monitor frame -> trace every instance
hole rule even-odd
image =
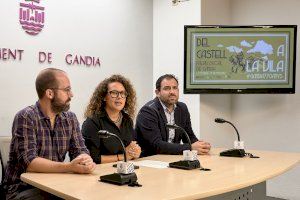
[[[243,26],[221,25],[185,25],[184,28],[184,87],[184,94],[261,94],[265,93],[272,94],[295,94],[296,70],[296,59],[297,37],[297,25],[251,25]],[[268,28],[292,28],[294,33],[294,43],[289,45],[293,45],[293,55],[292,67],[293,71],[292,78],[293,84],[292,82],[292,87],[288,88],[236,88],[232,89],[218,88],[198,88],[196,89],[187,87],[187,43],[190,42],[187,38],[188,30],[192,28],[205,28],[212,29],[241,28],[255,28],[260,28],[264,29]],[[189,73],[190,77],[192,73]]]

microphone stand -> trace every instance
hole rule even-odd
[[[224,119],[220,118],[216,118],[215,121],[217,123],[228,123],[235,129],[237,136],[239,143],[240,141],[240,137],[239,133],[237,129],[234,125],[234,124]]]
[[[220,152],[220,156],[233,157],[244,157],[246,154],[244,149],[242,148],[232,148],[234,149],[230,149]],[[217,123],[228,123],[235,129],[237,136],[238,139],[237,144],[241,144],[240,137],[239,133],[236,127],[230,122],[221,118],[216,118],[215,121]]]
[[[194,169],[200,168],[200,163],[198,159],[194,160],[182,160],[175,162],[173,162],[169,163],[169,167],[174,168],[189,170]],[[187,139],[190,147],[190,150],[192,150],[192,147],[191,142],[189,136],[185,130],[181,127],[175,124],[171,125],[172,124],[166,124],[166,127],[169,129],[178,129],[182,131]]]
[[[124,157],[124,163],[121,163],[121,167],[120,171],[122,172],[119,172],[119,168],[118,167],[118,172],[116,173],[100,176],[100,181],[109,183],[119,185],[129,184],[129,186],[139,186],[139,184],[137,182],[137,177],[134,171],[134,167],[132,163],[127,163],[127,159],[126,154],[125,147],[122,141],[118,135],[117,137],[117,135],[104,130],[100,130],[99,132],[98,130],[98,137],[106,139],[104,138],[114,137],[118,139],[122,146]]]

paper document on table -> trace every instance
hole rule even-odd
[[[169,164],[170,163],[160,161],[148,160],[144,160],[135,162],[134,161],[134,165],[149,167],[154,168],[160,168],[158,169],[168,168]]]

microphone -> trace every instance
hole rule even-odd
[[[192,150],[192,146],[189,135],[187,133],[183,128],[175,124],[173,124],[167,123],[166,126],[167,129],[178,129],[182,131],[185,135],[185,136],[187,139],[190,146],[190,150]]]
[[[236,127],[230,122],[224,119],[220,118],[215,118],[215,122],[218,123],[229,123],[235,129],[238,139],[238,141],[235,141],[234,144],[234,149],[231,149],[220,152],[220,156],[237,157],[244,157],[246,154],[244,148],[244,142],[242,141],[240,141],[240,136],[238,131]]]
[[[215,118],[215,122],[218,123],[228,123],[232,126],[233,126],[236,132],[238,139],[239,143],[240,141],[240,136],[238,131],[236,127],[230,122],[221,118]]]
[[[187,150],[183,151],[183,154],[184,160],[176,161],[178,162],[173,162],[169,163],[169,167],[174,168],[190,170],[193,169],[200,168],[200,163],[198,159],[197,158],[197,152],[191,151],[192,149],[191,141],[189,136],[185,130],[181,127],[175,124],[171,124],[167,123],[166,126],[167,129],[178,129],[182,131],[187,139],[190,147],[190,150]]]
[[[124,162],[127,162],[127,159],[126,152],[124,144],[118,135],[117,135],[113,133],[111,133],[105,130],[100,130],[98,131],[98,135],[100,138],[107,139],[105,138],[113,137],[117,138],[122,146],[123,153],[124,157]]]
[[[108,131],[104,130],[100,130],[98,132],[98,136],[101,138],[105,138],[103,139],[108,138],[110,137],[110,133]]]
[[[99,138],[107,139],[105,138],[113,137],[117,138],[122,147],[124,158],[124,162],[121,162],[117,164],[117,173],[116,173],[100,176],[100,181],[114,184],[121,185],[127,184],[130,186],[141,186],[141,185],[137,183],[137,177],[134,171],[134,167],[133,163],[128,163],[127,161],[126,152],[124,144],[119,136],[115,134],[105,130],[99,130],[98,133]]]

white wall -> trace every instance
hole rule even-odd
[[[248,148],[262,149],[276,151],[281,151],[300,152],[300,129],[299,125],[300,119],[300,110],[299,106],[300,98],[300,88],[298,87],[300,82],[299,68],[300,64],[299,60],[300,56],[299,51],[297,51],[296,76],[296,94],[292,95],[236,95],[233,99],[233,118],[239,122],[240,132],[243,133],[243,138],[247,143]],[[295,24],[300,26],[300,15],[299,13],[300,1],[292,0],[281,1],[279,0],[260,0],[244,1],[232,0],[232,24]],[[289,199],[300,199],[300,166],[296,167],[288,173],[273,179],[268,182],[268,195]],[[299,37],[298,42],[297,46],[299,46]]]
[[[300,109],[299,105],[300,99],[300,93],[299,82],[300,76],[297,71],[296,82],[296,94],[290,95],[283,94],[279,95],[264,94],[234,95],[205,95],[201,95],[201,115],[209,116],[206,118],[201,118],[201,133],[204,124],[209,124],[214,116],[227,116],[235,123],[238,128],[242,138],[245,142],[246,149],[254,149],[278,151],[300,152],[300,129],[299,125],[300,117]],[[228,0],[224,1],[212,0],[202,0],[202,6],[206,5],[207,11],[207,16],[202,15],[202,19],[211,20],[209,24],[223,24],[244,25],[267,24],[293,24],[300,25],[300,15],[299,13],[300,1],[294,0],[253,0],[249,1],[245,0]],[[272,179],[267,182],[267,195],[293,200],[300,199],[300,184],[299,180],[300,174],[300,165],[284,174]],[[225,145],[231,147],[234,136],[227,138],[222,137],[218,138],[214,137],[210,137],[214,145],[219,146]],[[219,127],[224,125],[220,125],[208,127],[212,134],[225,134],[229,136],[228,129],[222,130]],[[299,58],[299,51],[297,51],[297,63],[296,68],[300,67]],[[223,8],[218,10],[215,12],[215,8]],[[218,13],[218,17],[214,17],[215,13]],[[222,2],[227,5],[222,5]],[[224,18],[227,19],[224,23]]]
[[[223,118],[227,120],[232,120],[232,109],[231,105],[232,101],[232,95],[224,94],[201,94],[200,109],[201,116],[200,123],[200,130],[201,134],[207,141],[211,142],[213,147],[222,147],[231,148],[236,137],[233,128],[225,124],[218,124],[214,122],[214,118]],[[231,17],[230,0],[201,0],[201,25],[225,25],[231,23],[230,18]]]
[[[193,129],[197,137],[201,136],[199,132],[200,128],[199,123],[200,117],[200,108],[199,95],[183,95],[183,79],[184,63],[183,59],[184,45],[184,25],[200,24],[200,0],[194,0],[180,3],[176,6],[172,6],[172,0],[154,0],[153,3],[153,96],[154,94],[154,85],[158,77],[169,72],[179,78],[180,94],[180,100],[186,103],[190,112]]]
[[[45,8],[45,28],[36,36],[30,36],[23,31],[19,23],[19,1],[3,0],[0,7],[0,23],[1,27],[0,38],[0,48],[24,49],[22,61],[6,61],[0,60],[0,135],[10,135],[13,118],[17,111],[34,103],[37,99],[34,83],[37,74],[42,68],[51,67],[58,67],[68,72],[74,94],[71,104],[71,110],[75,112],[80,121],[83,122],[83,112],[96,85],[102,80],[112,74],[117,73],[122,74],[131,80],[137,92],[138,102],[138,109],[152,97],[152,56],[153,52],[152,45],[153,32],[152,25],[152,1],[146,0],[128,0],[124,1],[114,0],[89,0],[81,1],[63,0],[40,1]],[[101,67],[67,66],[63,57],[68,53],[99,57],[101,61]],[[53,61],[51,65],[38,63],[37,55],[38,51],[47,51],[53,53]]]

